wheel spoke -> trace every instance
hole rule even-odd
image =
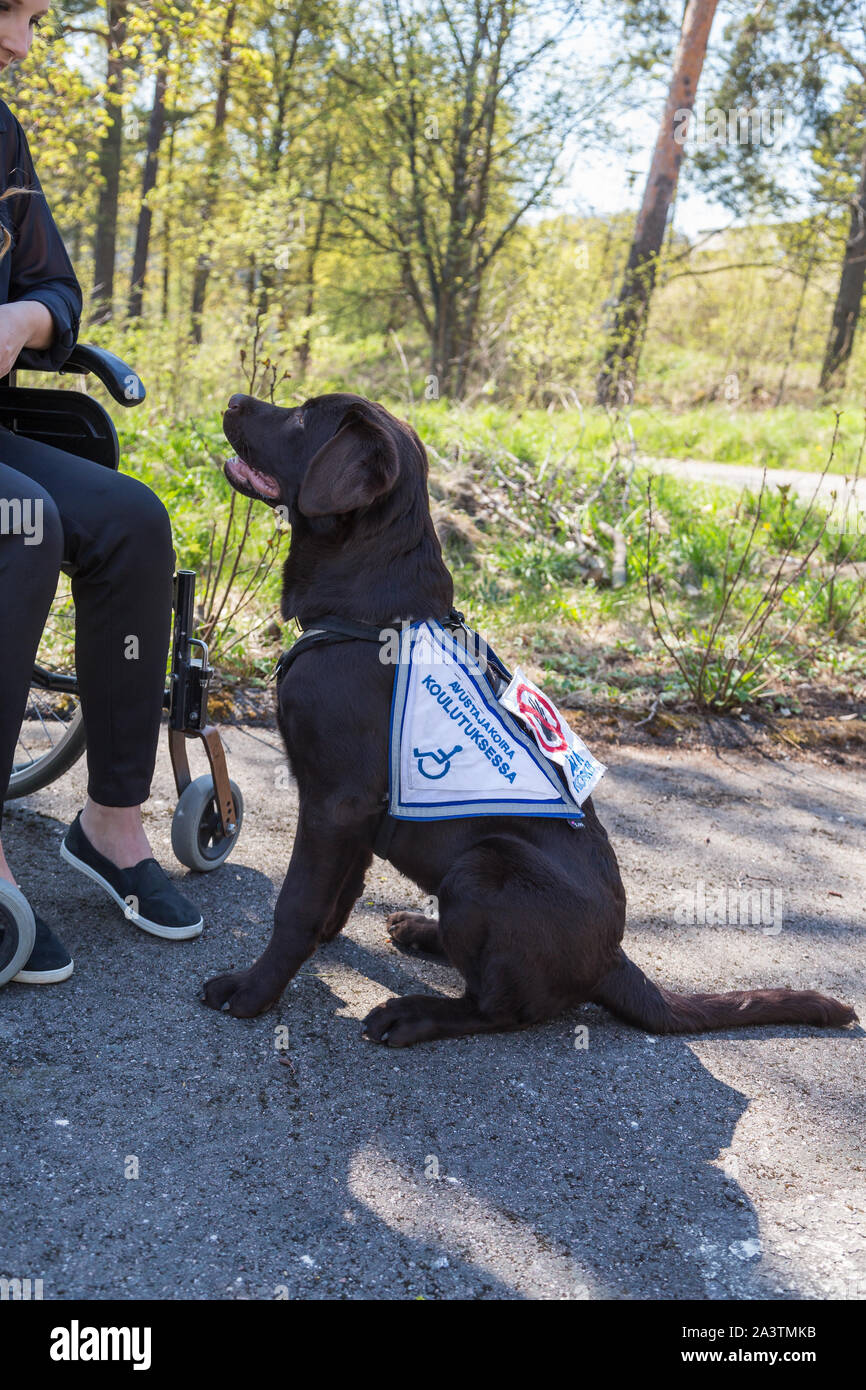
[[[33,684],[16,744],[10,790],[11,795],[49,783],[70,760],[66,751],[67,740],[76,735],[80,705],[76,697],[66,691],[55,691]],[[41,638],[36,664],[49,675],[68,676],[74,673],[74,654],[75,640],[74,609],[68,577],[63,574]],[[57,771],[51,772],[56,763]]]

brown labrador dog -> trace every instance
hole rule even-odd
[[[715,994],[678,995],[653,984],[621,949],[627,901],[613,850],[589,798],[580,834],[561,821],[501,816],[421,823],[396,821],[386,855],[394,867],[440,901],[438,922],[407,912],[389,917],[390,938],[400,947],[442,953],[462,975],[466,989],[458,999],[417,994],[388,1000],[364,1020],[364,1036],[395,1048],[433,1039],[524,1027],[590,1000],[651,1033],[681,1033],[769,1023],[838,1026],[857,1020],[852,1007],[818,993],[777,989]],[[239,456],[226,465],[226,477],[244,495],[287,509],[293,534],[284,572],[282,614],[307,628],[326,615],[389,629],[399,620],[442,619],[452,607],[453,587],[429,512],[426,451],[416,433],[379,405],[349,394],[332,394],[286,410],[240,394],[232,398],[224,419],[225,434]],[[387,798],[389,715],[395,666],[383,664],[376,642],[352,640],[305,650],[291,665],[278,686],[278,720],[299,789],[300,809],[293,856],[277,902],[272,938],[251,968],[212,978],[201,995],[206,1004],[245,1018],[273,1006],[305,959],[342,929],[363,888]]]

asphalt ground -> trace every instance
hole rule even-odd
[[[866,1185],[864,1181],[864,1031],[773,1027],[695,1037],[651,1038],[589,1005],[528,1031],[439,1042],[397,1052],[360,1040],[360,1019],[395,992],[460,992],[457,974],[440,962],[399,954],[384,934],[387,912],[423,903],[422,893],[377,859],[344,934],[307,962],[273,1012],[249,1021],[211,1012],[196,1000],[201,982],[214,972],[250,963],[264,945],[292,842],[296,802],[276,730],[236,727],[225,730],[231,772],[247,800],[245,825],[233,858],[214,875],[188,875],[170,855],[173,785],[164,741],[146,823],[157,855],[204,912],[205,933],[192,943],[166,943],[139,932],[94,886],[59,859],[59,841],[85,796],[83,763],[52,787],[7,810],[3,843],[30,901],[58,928],[77,962],[72,980],[55,987],[8,986],[0,992],[0,1277],[42,1279],[45,1299],[817,1299],[866,1297]],[[614,748],[595,803],[617,849],[630,901],[628,953],[667,988],[708,990],[764,986],[813,987],[847,1000],[866,1018],[863,982],[866,867],[862,779],[843,768],[760,756]],[[701,883],[706,901],[727,903],[743,887],[770,895],[758,923],[686,921]]]

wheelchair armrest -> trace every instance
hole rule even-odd
[[[91,373],[97,377],[120,405],[127,407],[137,406],[145,400],[146,390],[138,375],[117,356],[103,349],[84,344],[78,344],[60,370],[62,374],[84,374]]]
[[[138,375],[117,356],[103,349],[79,343],[59,371],[63,374],[94,374],[107,389],[115,401],[126,408],[140,405],[146,397],[146,390]],[[55,371],[52,367],[33,367],[28,364],[24,370]],[[3,379],[2,385],[14,384],[15,370],[10,377]]]

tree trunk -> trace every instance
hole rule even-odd
[[[683,130],[684,112],[692,112],[718,0],[688,0],[674,63],[669,91],[621,289],[614,311],[612,331],[597,384],[597,399],[600,404],[631,400],[670,206],[674,196],[683,155],[683,140],[675,137]]]
[[[148,132],[146,158],[142,182],[141,205],[138,223],[127,315],[131,318],[141,318],[143,310],[143,299],[147,272],[152,220],[152,210],[149,203],[149,197],[156,185],[158,175],[160,151],[166,127],[166,108],[167,70],[165,66],[160,66],[156,79],[155,92]],[[162,58],[167,57],[168,45],[166,40],[162,46]]]
[[[846,367],[852,351],[854,336],[859,317],[866,272],[866,146],[864,146],[861,162],[858,188],[851,212],[850,227],[829,336],[820,378],[820,389],[824,391],[844,384]]]
[[[454,391],[457,399],[462,399],[467,389],[477,345],[477,327],[480,309],[482,284],[480,275],[476,275],[468,291],[464,308],[458,328],[454,386]]]
[[[453,330],[454,309],[451,286],[443,282],[438,285],[431,360],[431,374],[435,379],[438,398],[445,398],[451,395],[454,375]]]
[[[331,145],[326,160],[323,195],[319,206],[315,230],[312,241],[309,245],[306,266],[306,293],[305,314],[306,326],[297,350],[299,375],[303,380],[309,368],[312,350],[312,330],[310,322],[315,311],[316,293],[316,268],[324,236],[334,163],[336,159],[336,147]]]
[[[238,5],[231,2],[227,7],[220,52],[220,72],[213,128],[211,137],[206,178],[206,189],[201,208],[201,227],[206,244],[199,255],[195,268],[191,312],[191,331],[193,340],[197,345],[202,343],[204,310],[214,242],[210,227],[219,181],[223,138],[226,122],[233,49],[233,32]]]
[[[813,229],[812,241],[807,265],[803,275],[801,289],[789,336],[787,351],[779,383],[773,404],[775,408],[779,407],[782,403],[788,372],[794,355],[798,331],[807,292],[818,251],[818,238],[817,229]]]
[[[94,280],[92,300],[92,318],[95,323],[105,322],[112,317],[120,187],[123,147],[123,117],[122,113],[124,62],[120,52],[125,36],[126,0],[108,0],[108,50],[106,108],[109,115],[109,125],[100,143],[98,162],[99,194],[94,243]]]
[[[162,290],[161,317],[164,322],[168,321],[171,293],[171,256],[173,241],[173,230],[171,212],[171,199],[166,199],[163,212],[162,247]],[[168,147],[167,178],[170,188],[173,179],[174,169],[177,120],[172,118]]]

